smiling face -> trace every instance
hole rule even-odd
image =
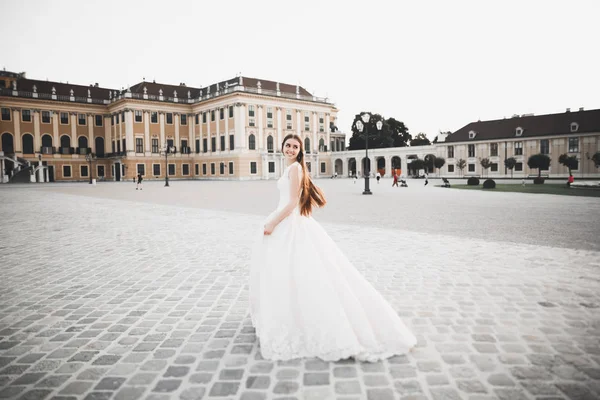
[[[284,142],[283,148],[283,152],[285,156],[289,163],[291,163],[297,160],[298,153],[301,151],[301,145],[298,139],[290,138]]]

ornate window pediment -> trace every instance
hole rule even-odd
[[[469,134],[469,139],[473,139],[476,137],[477,133],[474,131],[470,131]]]

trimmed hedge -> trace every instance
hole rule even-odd
[[[476,177],[470,177],[467,182],[468,185],[474,186],[478,186],[480,183],[479,179]]]
[[[483,186],[484,189],[493,189],[497,186],[496,185],[495,181],[491,179],[486,179],[488,180],[484,181]]]
[[[536,184],[544,184],[545,180],[544,178],[540,177],[536,177],[535,179],[534,177],[533,183]]]

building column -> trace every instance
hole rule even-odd
[[[70,116],[71,124],[71,147],[76,148],[78,147],[77,132],[77,113],[71,112],[69,114]]]
[[[41,149],[40,123],[40,110],[33,110],[33,114],[34,134],[34,154],[36,154],[40,153]]]
[[[211,128],[210,124],[211,120],[211,110],[207,110],[207,125],[206,123],[207,130],[207,151],[211,154],[216,150],[214,149],[213,149],[211,144],[212,140],[211,133]],[[207,168],[209,168],[211,163],[207,163]]]
[[[300,110],[296,110],[296,134],[300,137],[302,137],[302,129],[303,121],[301,118],[303,117],[301,112]]]
[[[312,112],[312,128],[311,147],[311,152],[314,153],[318,153],[318,121],[318,115],[316,112]],[[318,172],[317,175],[318,177]]]
[[[105,154],[111,153],[112,151],[112,147],[111,126],[111,116],[109,115],[105,115],[104,118],[104,124],[103,122],[104,130],[104,136]],[[110,171],[106,171],[105,173],[107,177]]]
[[[280,149],[282,144],[283,138],[283,134],[282,129],[283,131],[283,125],[284,121],[282,119],[282,110],[281,106],[276,108],[277,114],[276,112],[277,118],[277,122],[276,120],[277,128],[277,138],[276,149]]]
[[[195,141],[196,137],[195,124],[195,115],[191,114],[187,116],[188,120],[189,132],[188,136],[189,144],[191,148],[191,153],[194,154],[196,150]],[[194,175],[196,174],[192,174],[190,175]]]
[[[264,151],[266,147],[264,135],[263,116],[263,106],[261,105],[257,105],[257,110],[258,116],[257,120],[258,128],[258,143],[257,150],[262,151]]]
[[[268,179],[268,160],[265,154],[261,158],[262,164],[262,168],[261,173],[263,181],[264,180]]]
[[[330,126],[330,113],[326,113],[325,118],[325,123],[326,141],[325,143],[326,145],[329,153],[330,151],[331,153],[332,149],[328,147],[330,147],[331,136],[330,135],[331,131]]]
[[[5,165],[4,158],[3,158],[1,159],[0,160],[0,183],[6,183],[5,180],[4,172],[5,170]]]
[[[151,151],[150,128],[150,114],[147,110],[143,112],[144,124],[144,149],[146,157],[151,155]]]
[[[22,153],[22,142],[20,130],[20,123],[21,119],[20,114],[20,110],[14,109],[13,112],[14,137],[13,143],[14,145],[14,149],[15,153]]]
[[[43,166],[42,161],[39,161],[38,164],[39,168],[40,167],[37,172],[38,181],[41,183],[45,182],[44,181],[44,170]]]
[[[160,141],[159,148],[161,148],[166,145],[165,130],[165,116],[164,112],[160,111],[159,114],[160,135]]]
[[[125,109],[125,135],[127,151],[126,154],[128,156],[133,156],[135,153],[135,148],[134,137],[133,126],[134,114],[132,110]]]
[[[199,125],[198,129],[200,144],[200,153],[203,153],[204,149],[203,140],[203,125],[202,120],[204,112],[200,112],[199,119]]]
[[[215,131],[217,155],[221,153],[220,140],[220,107],[215,110],[216,133]],[[221,167],[218,164],[220,163],[217,163],[217,168]]]
[[[53,147],[58,148],[60,148],[59,131],[59,113],[54,111],[51,111],[52,115],[52,119],[53,141]]]
[[[234,113],[234,121],[235,137],[234,139],[236,148],[242,149],[246,149],[246,128],[245,130],[246,122],[246,111],[244,103],[236,103]]]
[[[181,149],[180,132],[180,114],[178,113],[174,113],[175,134],[175,147],[180,150],[179,151],[179,152],[174,155],[178,156],[181,156],[182,148]]]
[[[94,132],[94,116],[91,114],[87,114],[88,132],[88,147],[91,148],[92,153],[96,153],[95,143]]]
[[[231,150],[229,144],[229,134],[230,136],[229,127],[229,110],[227,106],[224,110],[225,115],[225,149],[227,150]]]

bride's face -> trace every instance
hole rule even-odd
[[[284,143],[283,150],[285,157],[289,160],[293,160],[295,161],[300,151],[300,143],[295,139],[290,138]]]

